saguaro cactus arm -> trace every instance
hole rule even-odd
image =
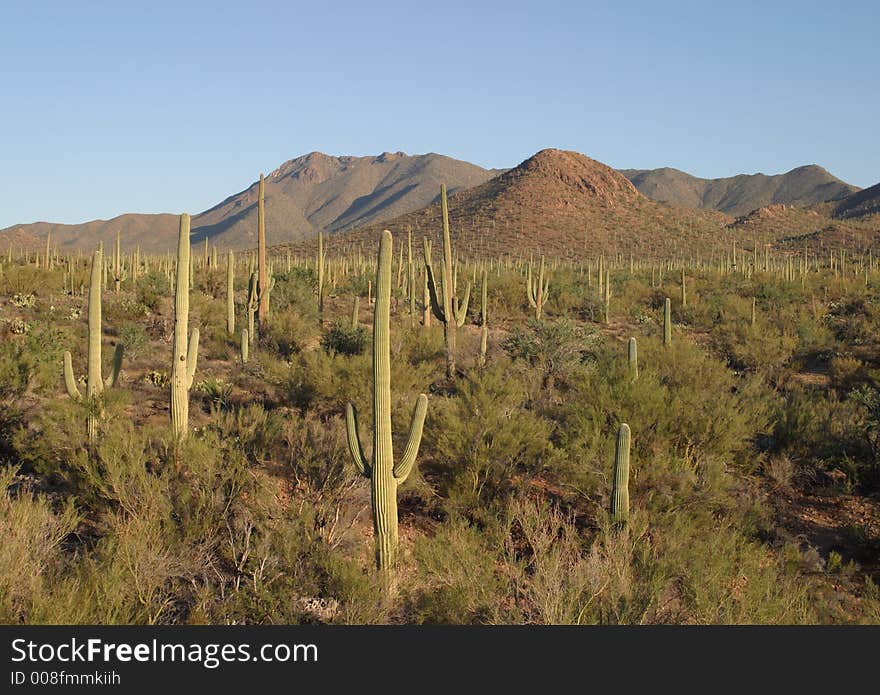
[[[75,377],[73,372],[71,352],[65,350],[64,357],[63,371],[66,389],[69,396],[73,400],[78,401],[82,399],[81,394],[77,386]]]
[[[191,387],[194,377],[197,365],[197,359],[200,333],[198,328],[193,328],[190,334],[187,351],[186,362],[186,370],[187,388]]]
[[[369,479],[372,473],[372,469],[365,456],[361,445],[358,426],[357,412],[354,404],[348,403],[346,410],[346,425],[348,446],[354,464],[359,473],[364,477]]]
[[[445,314],[437,288],[431,257],[431,243],[426,237],[424,240],[424,255],[426,272],[426,276],[430,300],[430,308],[435,317],[441,322],[445,323],[446,319]]]
[[[400,482],[405,481],[412,469],[416,459],[420,445],[428,402],[426,394],[420,394],[416,401],[412,416],[406,445],[401,459],[393,468],[393,477]]]
[[[458,328],[459,327],[463,326],[467,316],[467,311],[469,303],[471,291],[471,285],[469,281],[466,287],[465,293],[462,299],[460,300],[456,298],[453,302],[454,307],[454,311],[453,311]]]
[[[120,372],[124,353],[124,347],[122,343],[117,343],[114,352],[110,373],[104,382],[106,387],[111,388],[115,386]]]

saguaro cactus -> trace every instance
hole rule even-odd
[[[255,331],[255,315],[258,305],[258,279],[256,273],[251,273],[248,285],[248,293],[246,307],[249,342],[253,342]]]
[[[615,453],[611,508],[612,521],[624,525],[629,519],[629,479],[631,430],[627,423],[622,423],[619,428]]]
[[[681,297],[682,307],[685,308],[687,307],[686,278],[684,268],[682,268],[681,273]]]
[[[105,381],[102,377],[102,360],[101,353],[102,331],[102,312],[101,297],[103,253],[99,250],[94,252],[90,278],[88,323],[88,357],[87,390],[88,419],[87,428],[89,441],[94,442],[97,436],[99,418],[103,411],[102,402],[102,395],[104,388],[114,386],[120,371],[123,355],[123,345],[117,342],[110,374]],[[82,401],[82,397],[77,386],[73,371],[71,352],[65,351],[64,355],[63,371],[67,393],[73,400]]]
[[[199,330],[194,327],[187,343],[190,274],[190,215],[185,213],[180,216],[175,292],[174,317],[174,337],[171,376],[171,412],[172,430],[175,436],[181,439],[188,435],[188,398],[196,367],[199,337]]]
[[[227,331],[229,335],[234,335],[235,329],[235,314],[234,291],[234,254],[229,250],[227,260],[226,290],[227,327]]]
[[[543,255],[541,259],[538,278],[536,284],[533,280],[532,267],[530,262],[527,269],[527,291],[529,303],[535,310],[535,316],[536,320],[540,320],[542,316],[544,306],[549,296],[549,278],[545,279],[545,260]]]
[[[604,321],[606,325],[610,323],[610,307],[612,292],[610,281],[610,269],[606,268],[605,272],[604,295]]]
[[[247,364],[249,359],[249,332],[247,328],[243,328],[241,332],[240,345],[240,352],[241,356],[242,364]]]
[[[438,296],[437,287],[433,270],[431,255],[431,246],[426,237],[424,244],[424,256],[431,307],[435,316],[444,324],[444,336],[447,353],[447,364],[446,371],[448,379],[455,376],[456,329],[465,322],[471,287],[470,282],[467,285],[465,293],[460,302],[454,295],[455,277],[453,273],[452,251],[448,215],[448,209],[445,183],[441,185],[441,206],[443,237],[443,262],[441,266],[441,285],[442,295]]]
[[[265,328],[269,313],[269,298],[270,290],[266,256],[265,209],[265,187],[263,174],[260,174],[258,197],[258,300],[257,316],[261,330]]]
[[[487,294],[488,280],[485,266],[482,271],[481,280],[481,332],[480,349],[479,366],[485,366],[488,338],[488,317]]]
[[[663,342],[664,346],[671,346],[672,336],[671,305],[671,300],[667,297],[664,302],[663,335]]]
[[[317,299],[320,325],[323,326],[324,320],[324,275],[325,263],[323,245],[323,235],[319,230],[318,239],[318,247],[316,259],[317,289]]]
[[[421,393],[417,398],[410,425],[409,434],[402,458],[394,464],[391,419],[390,363],[390,318],[392,247],[392,233],[385,229],[381,236],[377,275],[372,347],[373,359],[373,452],[370,462],[365,458],[359,434],[356,409],[352,403],[347,405],[346,419],[348,446],[355,466],[360,473],[371,480],[371,498],[376,544],[376,563],[380,571],[387,572],[394,567],[398,544],[397,488],[407,477],[413,468],[418,453],[427,406],[427,396]]]
[[[113,258],[114,272],[114,283],[115,293],[119,295],[121,288],[121,282],[125,279],[123,275],[122,259],[121,250],[120,233],[118,230],[116,234],[114,260]]]
[[[630,337],[628,343],[628,364],[631,380],[634,381],[638,378],[638,361],[637,342],[635,337]]]

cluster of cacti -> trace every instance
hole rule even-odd
[[[102,323],[101,278],[103,262],[102,254],[99,250],[94,253],[92,262],[89,293],[87,397],[88,416],[87,429],[89,441],[94,442],[98,433],[98,421],[103,412],[102,394],[105,387],[114,387],[120,371],[123,355],[123,345],[117,342],[110,374],[106,380],[102,377]],[[64,354],[63,371],[66,389],[69,396],[76,401],[83,401],[73,371],[71,352],[67,350]]]
[[[192,384],[196,368],[199,338],[199,330],[194,328],[188,338],[190,270],[190,215],[185,213],[180,215],[174,310],[174,329],[171,376],[171,415],[172,431],[178,439],[186,438],[188,431],[189,391]]]
[[[451,241],[449,226],[446,186],[441,184],[441,207],[443,242],[443,262],[441,266],[441,291],[438,295],[436,280],[432,264],[430,240],[424,238],[424,259],[431,309],[435,317],[444,324],[444,337],[446,348],[446,373],[448,378],[455,377],[456,347],[456,329],[465,323],[471,288],[468,282],[463,298],[459,299],[455,295],[456,278],[453,267]]]
[[[530,262],[527,271],[527,295],[530,306],[535,309],[535,316],[536,320],[541,320],[544,306],[549,296],[549,278],[545,278],[545,260],[543,255],[540,262],[539,274],[536,282],[534,281],[532,271],[532,266]]]
[[[380,571],[387,572],[394,568],[398,546],[397,487],[406,479],[413,467],[418,453],[427,406],[427,396],[421,393],[417,398],[403,455],[398,462],[394,463],[391,418],[390,361],[390,325],[392,242],[391,232],[386,230],[381,233],[376,284],[376,303],[374,314],[372,349],[373,373],[373,450],[371,460],[366,459],[360,441],[356,409],[352,403],[348,404],[346,415],[348,446],[355,466],[361,475],[371,480],[371,502],[376,543],[376,563]]]

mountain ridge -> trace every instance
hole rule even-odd
[[[734,176],[710,179],[700,178],[671,167],[664,167],[656,169],[620,169],[621,173],[631,180],[638,190],[649,198],[663,202],[669,202],[689,207],[712,209],[737,217],[768,205],[779,204],[792,204],[801,207],[842,199],[861,190],[833,176],[822,167],[815,164],[801,165],[783,174],[739,174]]]

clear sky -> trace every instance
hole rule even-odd
[[[856,0],[847,3],[751,1],[501,2],[309,2],[65,1],[3,2],[0,30],[0,227],[39,220],[78,222],[128,212],[200,212],[289,159],[317,149],[330,154],[371,155],[385,151],[438,152],[489,167],[513,166],[545,146],[574,149],[617,168],[675,167],[703,177],[783,172],[801,164],[818,163],[846,181],[864,187],[880,181],[880,1]]]

